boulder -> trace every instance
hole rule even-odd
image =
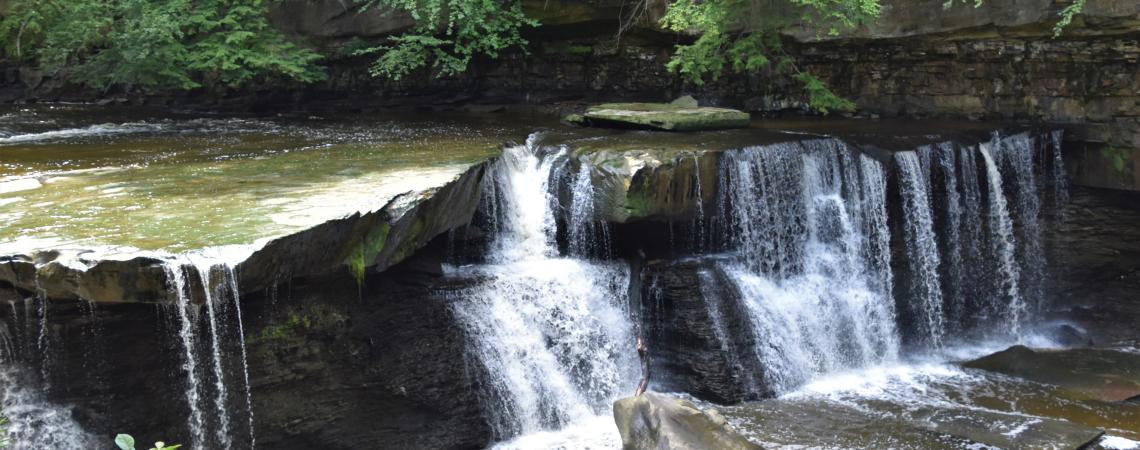
[[[716,409],[701,410],[690,402],[651,392],[647,392],[640,396],[623,398],[614,403],[614,415],[625,450],[697,450],[710,449],[733,450],[757,450],[761,448],[729,428],[723,416]]]
[[[611,103],[592,106],[582,115],[580,123],[588,126],[626,128],[639,128],[670,131],[698,131],[749,127],[750,117],[748,113],[733,109],[695,106],[690,100],[674,103]]]
[[[642,326],[649,338],[648,344],[653,370],[652,382],[654,389],[673,392],[686,392],[700,399],[723,404],[731,404],[769,396],[773,393],[764,382],[765,369],[757,356],[757,340],[740,294],[725,277],[714,258],[693,258],[677,261],[664,260],[650,261],[643,270],[642,292],[644,317]]]
[[[965,363],[966,367],[992,371],[1037,382],[1059,386],[1077,397],[1113,402],[1124,401],[1140,395],[1140,355],[1107,349],[1082,348],[1061,350],[1035,350],[1020,345]]]

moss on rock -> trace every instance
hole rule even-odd
[[[750,115],[738,110],[708,107],[697,107],[683,103],[611,103],[592,106],[583,114],[581,122],[587,126],[610,127],[629,127],[673,131],[699,131],[749,127]]]

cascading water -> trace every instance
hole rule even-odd
[[[1042,246],[1040,177],[1035,174],[1036,140],[1026,132],[1003,138],[995,135],[992,141],[955,150],[952,144],[944,143],[914,152],[900,152],[895,155],[899,176],[899,194],[902,200],[903,223],[911,290],[907,303],[913,306],[920,336],[931,337],[934,327],[945,332],[971,327],[1001,330],[985,333],[990,337],[1024,338],[1024,330],[1044,295],[1044,251]],[[1064,174],[1056,152],[1052,159],[1052,175]],[[934,338],[926,343],[938,343]]]
[[[1013,336],[1020,337],[1020,329],[1027,310],[1019,288],[1020,272],[1016,259],[1016,244],[1014,240],[1013,227],[1003,189],[1001,173],[991,153],[991,144],[983,143],[979,148],[986,170],[989,192],[989,223],[993,254],[997,256],[998,282],[999,314],[1003,311]]]
[[[941,346],[945,330],[943,311],[942,287],[938,272],[940,261],[934,229],[933,213],[927,187],[929,179],[916,152],[901,152],[894,155],[899,172],[899,181],[904,219],[904,236],[912,282],[911,295],[915,301],[909,304],[918,336],[925,344],[936,348]]]
[[[636,384],[636,367],[632,327],[627,304],[629,273],[626,264],[594,262],[559,256],[555,241],[555,201],[551,184],[566,162],[566,149],[540,147],[534,135],[524,145],[506,149],[485,183],[486,192],[483,210],[492,219],[493,237],[487,264],[447,268],[450,276],[474,278],[475,284],[456,293],[450,308],[470,339],[470,355],[486,372],[485,408],[497,439],[537,434],[604,417],[608,423],[609,403]],[[524,447],[538,445],[524,437],[501,445]],[[614,436],[607,435],[596,438],[613,441]]]
[[[0,440],[7,439],[13,450],[33,450],[63,448],[99,448],[97,438],[86,431],[74,419],[70,408],[47,399],[46,393],[49,388],[46,369],[36,370],[36,366],[45,367],[51,353],[49,331],[45,329],[47,323],[42,320],[49,306],[46,301],[29,298],[24,301],[24,324],[20,330],[10,330],[7,324],[0,322],[0,410],[8,421],[6,436],[0,436]],[[9,303],[13,324],[19,323],[20,312],[14,301]],[[34,307],[33,302],[38,302],[40,306]]]
[[[820,140],[752,148],[726,153],[722,159],[717,221],[726,250],[740,253],[742,263],[725,263],[721,268],[740,293],[759,343],[757,350],[769,389],[780,394],[821,373],[895,359],[899,346],[891,297],[886,221],[885,177],[880,164],[866,157],[857,157],[840,141]]]
[[[962,216],[961,197],[958,187],[957,164],[957,151],[952,143],[947,142],[938,145],[935,156],[944,194],[944,201],[936,206],[944,211],[945,221],[941,226],[944,231],[941,235],[943,262],[948,267],[945,300],[945,315],[948,320],[947,331],[957,331],[958,325],[962,323],[966,307],[962,288],[967,282],[964,275],[962,239]]]
[[[232,414],[230,386],[235,382],[227,369],[233,365],[227,351],[232,341],[232,333],[226,330],[228,306],[223,300],[228,290],[232,301],[239,352],[237,356],[244,396],[238,400],[243,402],[248,420],[249,448],[255,448],[252,406],[248,367],[236,274],[228,259],[241,260],[223,255],[220,248],[210,253],[194,253],[173,258],[165,267],[171,295],[175,298],[174,315],[178,332],[178,340],[183,352],[183,371],[186,377],[185,396],[189,411],[188,425],[191,436],[189,448],[230,448],[240,440],[232,428],[231,419]],[[191,268],[194,276],[202,286],[201,296],[205,308],[193,302],[192,278],[186,268]],[[199,332],[199,321],[205,318],[208,337]],[[208,353],[208,358],[202,359],[203,349]],[[211,427],[213,438],[208,438]]]
[[[591,169],[588,164],[582,163],[576,175],[570,192],[571,198],[570,206],[566,220],[568,253],[573,256],[580,257],[606,257],[609,246],[608,228],[605,223],[597,220],[595,191],[593,186]]]
[[[1067,179],[1062,156],[1063,130],[1056,130],[1050,133],[1049,145],[1050,149],[1052,162],[1051,171],[1051,181],[1053,185],[1053,195],[1054,205],[1058,212],[1062,210],[1058,207],[1068,202],[1068,188]]]

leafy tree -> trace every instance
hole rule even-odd
[[[473,57],[480,55],[495,58],[510,48],[524,48],[528,41],[521,36],[522,28],[538,26],[538,22],[526,16],[518,0],[368,0],[367,6],[387,8],[408,13],[416,22],[415,28],[403,34],[392,37],[385,44],[355,50],[355,55],[378,55],[370,70],[373,75],[398,80],[417,70],[431,66],[437,77],[455,75],[466,71]]]
[[[701,85],[708,79],[716,79],[725,72],[745,73],[768,69],[775,75],[787,75],[801,84],[811,107],[823,113],[835,110],[853,110],[854,103],[833,94],[819,78],[796,67],[795,60],[784,52],[778,31],[797,20],[817,25],[830,34],[836,34],[843,28],[852,27],[878,17],[880,9],[878,0],[673,0],[661,22],[664,27],[677,32],[695,32],[700,34],[693,44],[680,45],[667,67],[694,84]]]
[[[725,73],[748,73],[767,69],[773,76],[787,76],[800,83],[810,107],[825,114],[831,111],[849,111],[854,109],[854,103],[837,95],[820,79],[798,67],[795,60],[783,50],[778,31],[796,22],[807,24],[829,35],[837,35],[841,30],[869,23],[879,17],[881,6],[879,0],[672,0],[662,22],[664,28],[677,32],[698,34],[697,39],[692,44],[679,45],[667,67],[694,84],[701,85],[708,79],[714,80]],[[1086,0],[1074,0],[1061,13],[1053,32],[1058,35],[1082,9]],[[950,8],[958,0],[946,0],[944,6]],[[981,6],[983,0],[973,0],[975,7]]]
[[[148,90],[239,87],[257,78],[276,76],[310,83],[324,77],[316,62],[321,58],[319,54],[289,42],[269,24],[266,15],[269,2],[265,0],[11,0],[0,24],[0,34],[6,44],[3,52],[11,58],[38,66],[69,81],[100,89],[118,86]]]

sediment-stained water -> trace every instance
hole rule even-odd
[[[378,209],[398,194],[441,186],[475,163],[497,154],[503,142],[525,138],[527,132],[506,124],[512,121],[486,121],[445,114],[360,117],[242,118],[181,115],[165,118],[110,117],[63,108],[42,108],[9,112],[0,126],[6,136],[0,140],[0,254],[38,249],[122,247],[177,252],[221,245],[250,244],[302,230],[332,219]]]

